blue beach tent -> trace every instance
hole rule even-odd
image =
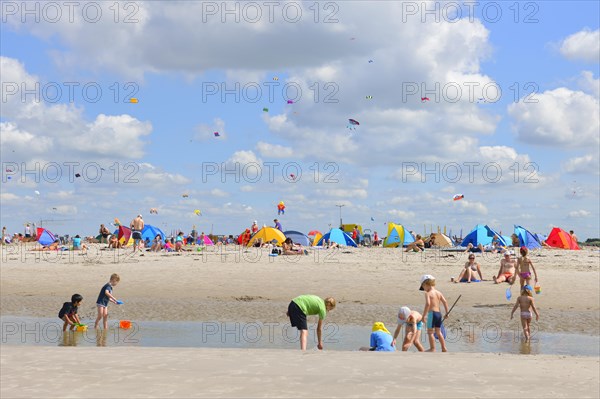
[[[149,238],[149,241],[153,241],[156,236],[156,235],[160,234],[162,240],[165,241],[166,237],[166,236],[162,230],[154,226],[150,225],[145,225],[144,229],[142,231],[142,238],[144,241]]]
[[[300,232],[296,231],[286,231],[283,233],[286,238],[291,238],[293,242],[299,244],[303,246],[310,246],[310,242],[311,242],[308,236]]]
[[[498,236],[498,239],[501,245],[506,246],[510,246],[510,241],[507,243],[506,239],[488,226],[479,224],[474,227],[474,229],[462,240],[461,246],[466,247],[469,243],[476,247],[480,244],[484,246],[490,245],[493,239],[494,235]]]
[[[340,229],[338,228],[334,228],[327,233],[317,242],[316,246],[323,246],[329,239],[329,242],[334,242],[340,245],[345,246],[357,247],[357,245],[351,237]]]
[[[536,236],[532,233],[526,229],[521,226],[514,225],[514,232],[517,236],[519,240],[519,245],[527,247],[529,249],[533,249],[540,248],[541,244]]]
[[[56,241],[56,237],[50,232],[47,229],[43,228],[37,228],[37,240],[41,245],[46,246],[50,245]]]

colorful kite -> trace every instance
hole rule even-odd
[[[214,132],[214,136],[216,137],[220,137],[220,136],[219,132]]]
[[[421,103],[422,102],[430,101],[431,100],[427,97],[422,97],[421,99]]]
[[[285,205],[283,201],[282,201],[277,205],[278,211],[278,215],[285,214]]]
[[[149,211],[150,214],[158,214],[158,212],[156,208],[151,208]]]
[[[190,196],[187,194],[183,194],[182,196],[183,198],[187,198]]]
[[[276,75],[274,78],[273,76],[273,81],[278,81],[279,79]]]
[[[202,216],[202,214],[200,210],[196,209],[195,211],[194,209],[194,213],[198,216]]]
[[[137,98],[131,98],[129,102],[132,103],[137,103],[139,102]]]
[[[358,127],[360,124],[359,122],[354,119],[348,119],[349,123],[347,127],[348,128],[351,130],[355,130],[357,125]]]
[[[293,104],[294,103],[293,100],[287,100],[287,104]]]
[[[263,108],[263,112],[269,112],[269,109],[267,108]]]
[[[369,95],[367,96],[366,97],[367,100],[372,100],[373,98],[374,97]]]
[[[464,198],[464,195],[462,194],[457,194],[453,196],[453,200],[456,201],[460,200]]]
[[[295,174],[291,174],[289,175],[292,180],[295,180],[296,178]]]

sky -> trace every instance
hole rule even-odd
[[[82,2],[1,1],[0,64],[1,224],[11,232],[23,232],[25,222],[40,224],[58,234],[96,235],[100,224],[110,224],[117,218],[127,225],[140,212],[147,223],[169,232],[178,229],[237,235],[254,221],[269,226],[279,217],[284,230],[328,230],[342,222],[360,224],[385,236],[388,222],[400,223],[420,234],[445,227],[458,235],[481,223],[510,235],[515,224],[546,235],[554,225],[575,232],[579,238],[600,237],[600,63],[599,2],[591,1],[482,2],[304,1],[212,2],[208,1]],[[277,203],[285,202],[285,215],[277,215]],[[455,194],[465,195],[463,200],[452,201]]]

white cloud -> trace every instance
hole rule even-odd
[[[514,119],[513,127],[519,139],[525,142],[540,146],[555,146],[563,148],[587,148],[592,145],[597,146],[600,142],[600,117],[599,112],[600,104],[598,99],[579,91],[573,91],[566,88],[559,88],[536,95],[538,103],[528,103],[522,102],[511,104],[508,108],[508,113]]]
[[[211,195],[217,197],[226,197],[230,195],[226,192],[220,189],[212,189],[210,192]]]
[[[571,218],[586,218],[591,216],[591,212],[584,210],[578,210],[576,211],[572,211],[568,213],[568,217]]]
[[[593,155],[584,155],[584,156],[572,158],[567,161],[563,164],[563,170],[568,173],[577,174],[587,174],[596,175],[600,174],[600,162],[598,157]]]
[[[592,95],[598,99],[600,96],[600,79],[594,79],[592,71],[582,71],[579,78],[578,77],[577,83],[580,89],[587,93]]]
[[[561,54],[568,59],[573,60],[580,60],[597,63],[600,62],[600,30],[592,31],[588,29],[585,29],[569,36],[562,41],[560,49]]]
[[[292,148],[280,145],[273,144],[267,143],[261,141],[256,144],[256,148],[258,152],[261,156],[272,158],[288,158],[292,157],[294,153]]]
[[[414,212],[410,212],[394,209],[392,209],[387,212],[390,216],[398,218],[403,221],[412,221],[415,216]]]

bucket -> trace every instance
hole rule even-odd
[[[127,329],[131,328],[131,321],[127,320],[121,320],[119,324],[119,327],[122,329]]]
[[[76,331],[79,332],[83,332],[87,331],[87,325],[77,325],[76,327]]]
[[[534,288],[536,294],[541,294],[541,287],[540,285],[536,285]]]

